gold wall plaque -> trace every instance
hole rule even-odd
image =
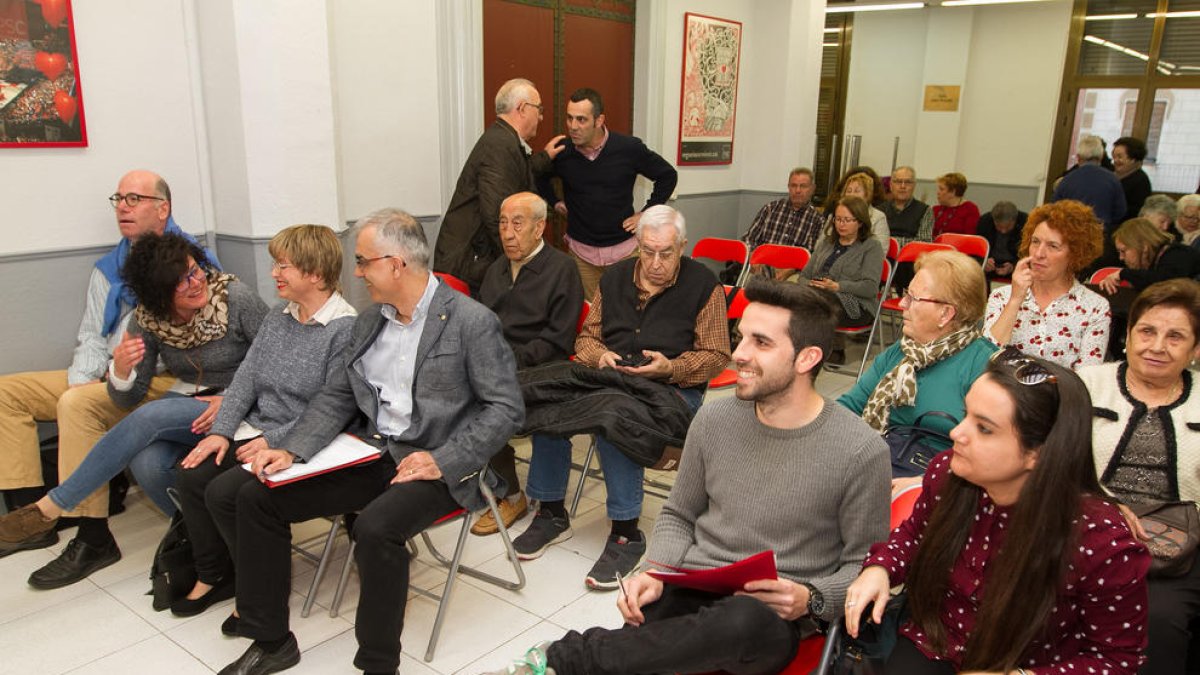
[[[957,111],[959,107],[960,85],[925,85],[923,111]]]

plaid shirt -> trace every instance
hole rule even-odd
[[[792,208],[789,197],[785,197],[768,203],[761,208],[743,239],[752,248],[768,243],[795,246],[802,246],[810,250],[814,248],[824,223],[824,217],[809,203],[798,209]]]

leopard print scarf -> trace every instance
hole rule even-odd
[[[958,353],[982,335],[981,330],[973,325],[958,330],[928,344],[921,344],[907,337],[901,338],[900,349],[904,358],[879,381],[864,407],[863,418],[866,423],[881,434],[888,427],[891,408],[915,405],[917,391],[916,372]]]
[[[223,338],[228,328],[228,284],[235,279],[234,275],[210,271],[207,279],[208,289],[208,302],[186,324],[173,324],[169,317],[161,317],[153,316],[140,305],[136,309],[136,320],[145,332],[152,334],[164,344],[182,350],[189,349]]]

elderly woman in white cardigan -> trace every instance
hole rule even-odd
[[[1200,501],[1200,396],[1193,396],[1194,379],[1187,366],[1200,355],[1200,283],[1187,279],[1174,279],[1149,286],[1131,305],[1125,362],[1092,365],[1078,371],[1090,393],[1093,407],[1093,452],[1101,484],[1125,505],[1172,501]],[[1185,672],[1191,635],[1187,626],[1200,612],[1200,564],[1195,564],[1189,574],[1176,578],[1153,578],[1149,585],[1149,636],[1148,659],[1139,672],[1166,675]],[[1146,534],[1137,524],[1135,534],[1146,540]]]

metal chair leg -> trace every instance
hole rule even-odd
[[[575,491],[569,511],[569,515],[573,518],[576,516],[579,503],[582,496],[583,488],[591,470],[591,466],[596,452],[596,439],[594,435],[591,438],[588,450],[581,471],[580,478]]]

